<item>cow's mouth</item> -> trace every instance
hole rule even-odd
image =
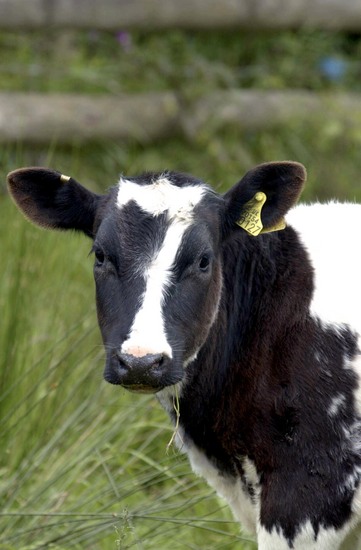
[[[155,387],[143,384],[133,384],[131,385],[121,384],[122,387],[127,390],[133,393],[148,394],[152,394],[156,393],[164,388],[163,386],[159,387]]]

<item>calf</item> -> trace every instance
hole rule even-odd
[[[304,167],[294,162],[266,163],[250,171],[223,196],[192,176],[171,172],[122,179],[105,196],[92,193],[71,178],[43,168],[24,168],[8,175],[10,193],[21,210],[32,221],[43,227],[80,230],[93,239],[94,265],[98,319],[106,351],[105,379],[135,392],[154,392],[177,426],[176,444],[187,453],[194,471],[204,477],[230,505],[236,518],[251,532],[256,533],[260,550],[305,549],[335,550],[343,544],[361,513],[361,445],[360,338],[361,330],[359,241],[361,205],[341,204],[300,206],[289,211],[287,228],[283,218],[299,198],[305,179]]]

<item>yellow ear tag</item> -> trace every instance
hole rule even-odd
[[[68,183],[71,178],[70,177],[63,174],[61,174],[60,179],[61,183]]]
[[[256,236],[260,234],[263,228],[263,225],[261,219],[261,214],[262,208],[267,199],[266,193],[261,192],[257,192],[252,199],[245,204],[242,212],[241,217],[236,223],[251,235]]]
[[[270,227],[264,229],[261,219],[261,214],[262,208],[268,198],[264,192],[257,192],[253,198],[245,204],[241,217],[236,223],[251,235],[256,237],[260,234],[268,233],[285,229],[286,223],[284,219],[282,219],[277,223]]]
[[[262,229],[261,234],[273,232],[282,230],[286,228],[286,221],[283,219],[282,218],[279,222],[272,226],[266,229]]]

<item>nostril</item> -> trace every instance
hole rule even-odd
[[[164,362],[164,354],[146,354],[142,356],[136,356],[131,354],[125,353],[117,353],[117,357],[119,365],[122,369],[131,370],[137,369],[148,370],[157,367],[161,366]]]
[[[118,366],[119,370],[124,372],[129,370],[131,367],[130,363],[129,362],[128,357],[126,354],[116,353],[116,358],[118,362]]]

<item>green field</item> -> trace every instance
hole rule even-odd
[[[147,170],[175,169],[192,172],[220,190],[226,189],[254,164],[269,160],[293,159],[304,163],[309,171],[309,182],[303,198],[361,200],[361,130],[347,130],[331,118],[321,127],[314,127],[311,120],[299,126],[246,134],[229,131],[203,137],[191,145],[175,139],[145,147],[136,144],[98,142],[60,147],[55,143],[36,148],[20,143],[3,145],[0,150],[0,248],[1,252],[0,289],[0,550],[61,549],[165,549],[250,550],[256,547],[239,529],[227,508],[202,481],[191,473],[186,458],[167,445],[173,433],[169,421],[154,398],[136,396],[102,382],[104,356],[96,320],[89,240],[74,234],[48,233],[30,225],[20,215],[5,192],[6,172],[24,165],[49,165],[100,191],[115,183],[120,173],[132,174]],[[232,33],[205,36],[197,33],[132,34],[130,51],[122,49],[113,35],[79,33],[53,39],[39,34],[4,34],[0,38],[0,90],[113,92],[188,87],[190,95],[209,89],[235,86],[333,88],[359,90],[355,61],[361,50],[359,38],[321,33],[315,31],[251,37]],[[317,60],[325,54],[340,54],[351,68],[342,82],[328,82],[317,71]]]

